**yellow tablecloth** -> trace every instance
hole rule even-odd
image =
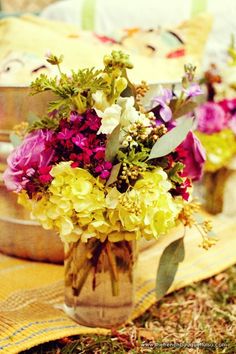
[[[91,333],[109,334],[109,330],[83,327],[77,324],[65,315],[60,306],[63,302],[63,267],[58,265],[33,262],[9,257],[0,254],[0,353],[18,353],[23,350],[28,349],[39,344],[66,336]],[[211,276],[236,263],[236,220],[225,218],[221,216],[214,219],[214,226],[219,238],[218,243],[208,251],[199,248],[200,236],[196,230],[188,230],[184,240],[186,253],[185,260],[180,265],[174,282],[169,292],[178,289],[194,282]],[[170,235],[163,237],[152,247],[142,252],[139,257],[137,273],[137,286],[135,307],[131,319],[140,315],[155,302],[155,279],[158,263],[164,248],[174,240],[183,235],[183,229],[179,228]]]

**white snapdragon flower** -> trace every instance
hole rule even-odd
[[[117,101],[117,103],[112,105],[108,107],[103,111],[95,108],[96,112],[101,119],[101,126],[99,130],[98,129],[98,134],[102,133],[105,134],[111,134],[114,129],[120,124],[121,128],[121,135],[120,137],[122,141],[122,137],[125,133],[124,129],[135,123],[141,123],[149,129],[150,129],[150,120],[145,114],[138,112],[134,106],[134,97],[120,97]]]
[[[94,108],[97,110],[104,112],[105,109],[109,107],[109,102],[108,104],[107,98],[105,94],[102,90],[99,90],[94,93],[93,92],[92,97],[94,101]]]
[[[111,134],[112,132],[116,127],[116,126],[120,124],[121,116],[121,108],[118,104],[114,104],[104,110],[104,112],[101,111],[96,109],[96,112],[99,117],[101,117],[101,125],[97,133],[98,134],[102,134],[100,133],[107,134]]]

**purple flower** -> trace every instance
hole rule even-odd
[[[38,130],[29,134],[22,143],[22,144],[15,149],[9,156],[7,160],[8,166],[3,175],[3,179],[8,189],[14,191],[19,192],[23,189],[25,189],[27,184],[35,174],[40,168],[45,167],[49,165],[53,157],[54,153],[52,148],[48,147],[47,143],[51,141],[53,133],[48,130]]]
[[[169,106],[168,105],[173,97],[173,94],[171,90],[169,89],[162,89],[163,94],[159,96],[154,97],[152,101],[153,107],[158,106],[158,105],[161,106],[160,111],[160,115],[164,122],[167,122],[171,120],[172,116],[172,112]]]
[[[190,98],[198,96],[203,94],[203,92],[199,85],[196,83],[192,83],[188,88],[183,90],[187,96],[187,98]]]
[[[220,131],[225,128],[226,128],[227,124],[226,125],[225,113],[221,106],[219,104],[212,102],[207,102],[202,105],[196,109],[196,115],[198,124],[197,129],[201,132],[208,134],[212,134]]]
[[[206,156],[205,151],[202,146],[198,138],[191,132],[189,132],[186,138],[179,147],[184,153],[183,162],[185,165],[184,171],[183,171],[185,175],[192,179],[193,181],[197,181],[198,180],[202,177],[203,171],[203,167],[206,160]]]

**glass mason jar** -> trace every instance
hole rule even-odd
[[[135,241],[129,241],[109,242],[107,239],[104,243],[95,238],[90,238],[87,243],[79,241],[65,244],[65,312],[83,326],[111,328],[124,324],[131,312],[134,304],[134,266],[136,262],[136,245]]]

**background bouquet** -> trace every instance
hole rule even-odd
[[[205,74],[204,81],[207,92],[207,101],[196,109],[197,125],[197,130],[196,134],[206,150],[206,162],[204,168],[204,182],[206,186],[206,205],[209,211],[215,214],[223,211],[227,214],[235,214],[236,211],[233,206],[235,198],[232,193],[233,188],[228,186],[226,182],[233,177],[233,172],[235,169],[236,139],[236,53],[233,39],[228,52],[231,58],[226,69],[219,70],[214,63]],[[229,193],[228,202],[224,203],[224,199],[227,198],[227,188]]]
[[[19,133],[25,138],[8,158],[8,167],[4,174],[4,180],[9,190],[19,193],[19,202],[31,211],[32,217],[39,221],[45,229],[56,229],[66,245],[65,261],[66,307],[69,314],[75,317],[80,323],[108,327],[123,323],[129,314],[133,299],[133,265],[136,259],[134,241],[142,237],[149,239],[165,234],[179,222],[191,226],[196,223],[193,216],[199,205],[190,202],[191,179],[196,180],[200,178],[205,158],[204,153],[198,140],[192,132],[193,118],[189,117],[175,121],[194,108],[193,98],[201,93],[199,86],[193,83],[194,67],[187,66],[181,92],[175,93],[168,89],[160,88],[160,95],[154,97],[147,112],[143,107],[142,100],[148,88],[144,82],[139,85],[132,85],[126,73],[132,66],[127,55],[120,52],[113,52],[105,57],[103,70],[85,69],[74,72],[69,76],[61,72],[60,63],[62,59],[49,54],[47,60],[58,67],[60,75],[52,79],[42,74],[32,85],[32,93],[36,93],[49,90],[57,97],[50,103],[48,115],[42,117],[26,129],[25,124]],[[203,244],[206,248],[214,242],[206,237],[211,227],[208,221],[202,221],[197,225],[203,236]]]

